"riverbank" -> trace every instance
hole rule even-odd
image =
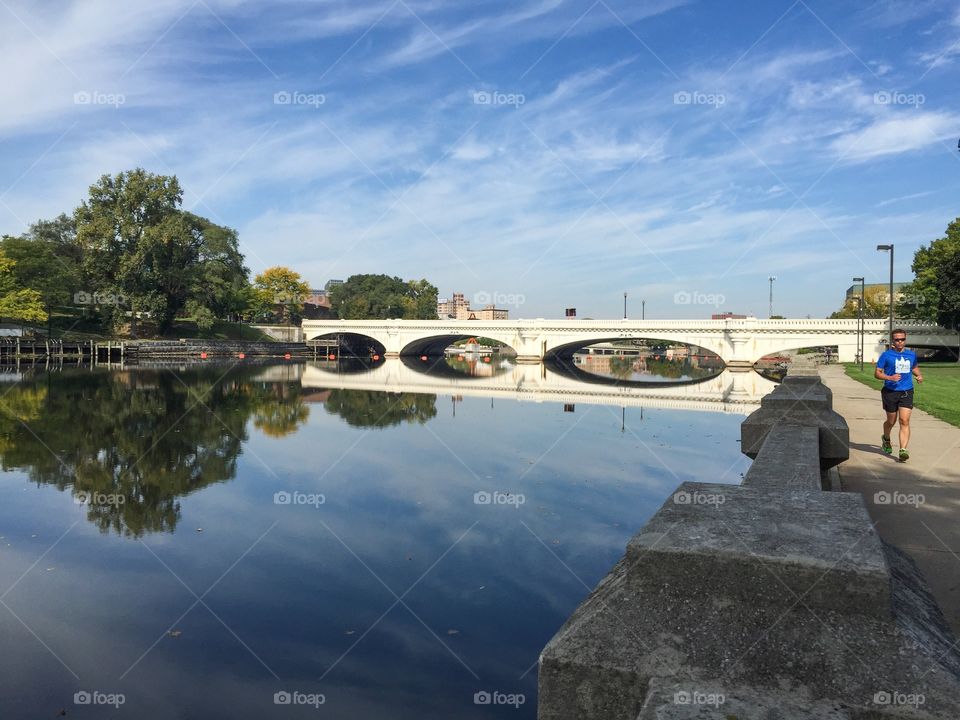
[[[910,461],[904,464],[881,452],[879,445],[883,415],[880,402],[879,381],[859,382],[840,366],[826,366],[819,369],[822,380],[833,392],[834,410],[847,420],[850,437],[850,459],[838,467],[843,491],[862,493],[877,531],[884,540],[898,547],[913,558],[926,578],[936,599],[955,634],[960,633],[960,525],[957,521],[957,510],[960,506],[960,429],[923,411],[919,400],[931,398],[944,385],[935,367],[924,368],[924,390],[917,393],[917,405],[911,419]],[[893,434],[894,452],[899,448],[895,429]]]

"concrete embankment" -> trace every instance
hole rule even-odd
[[[836,491],[836,466],[849,456],[848,424],[833,409],[833,393],[815,377],[788,377],[741,426],[743,450],[755,460],[740,486],[703,482],[682,484],[629,543],[626,554],[551,640],[540,657],[539,716],[542,720],[645,720],[675,718],[936,718],[953,720],[960,715],[960,657],[945,619],[914,562],[878,536],[860,494]]]

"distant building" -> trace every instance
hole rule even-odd
[[[508,319],[509,310],[496,308],[493,304],[487,305],[480,309],[472,309],[469,302],[463,293],[455,292],[451,299],[443,298],[439,299],[437,305],[437,314],[439,319],[473,320],[504,320]]]
[[[878,299],[888,303],[889,283],[873,283],[864,285],[864,291],[878,291],[879,295]],[[853,297],[860,297],[861,285],[858,283],[850,286],[846,291],[845,296],[845,303],[850,302]],[[904,282],[894,282],[893,286],[895,297],[897,301],[902,301],[904,296],[902,288],[909,284]]]
[[[342,280],[336,279],[332,279],[327,281],[323,289],[328,293],[331,291],[334,286],[343,284],[345,282]]]
[[[724,312],[722,313],[716,313],[711,315],[711,319],[717,320],[730,319],[745,319],[749,316],[741,314],[737,314],[730,312]]]
[[[326,290],[316,289],[310,289],[309,294],[304,298],[304,303],[322,307],[331,307],[330,302],[329,295]]]

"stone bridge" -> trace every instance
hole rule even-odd
[[[858,337],[858,321],[854,319],[765,319],[747,318],[719,320],[507,320],[485,321],[429,320],[306,320],[302,324],[305,340],[347,334],[364,336],[382,345],[387,357],[436,355],[453,342],[472,337],[484,337],[504,343],[517,353],[518,362],[539,362],[552,357],[565,357],[590,344],[632,338],[641,338],[698,346],[716,354],[729,366],[751,366],[764,356],[806,347],[837,346],[840,361],[855,361]],[[897,325],[907,329],[909,347],[958,347],[958,333],[930,324],[903,321]],[[886,319],[866,319],[864,336],[865,360],[872,363],[886,347],[887,323]]]

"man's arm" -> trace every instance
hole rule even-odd
[[[875,370],[874,378],[880,380],[897,382],[901,379],[899,374],[890,375],[886,375],[883,371],[882,367],[878,364]],[[878,361],[878,363],[882,362],[883,358],[881,357]]]
[[[915,364],[912,369],[912,373],[919,383],[923,383],[923,378],[918,365]]]

